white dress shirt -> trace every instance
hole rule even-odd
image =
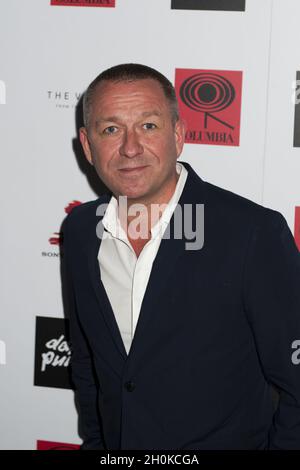
[[[128,355],[139,316],[141,306],[150,275],[153,263],[159,248],[162,237],[175,209],[185,184],[187,176],[187,171],[183,165],[177,161],[176,170],[179,175],[175,190],[172,196],[159,219],[151,229],[151,237],[144,246],[138,257],[120,223],[117,212],[118,208],[118,203],[115,195],[111,197],[102,221],[104,228],[98,256],[102,281],[116,319],[127,353]]]

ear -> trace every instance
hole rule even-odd
[[[79,135],[80,141],[84,151],[85,156],[88,161],[92,166],[93,164],[92,156],[88,137],[88,133],[86,128],[85,127],[81,127],[79,130]]]
[[[184,121],[180,118],[179,118],[174,127],[175,139],[177,158],[179,157],[182,152],[183,147],[185,139],[186,125]]]

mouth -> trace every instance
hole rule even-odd
[[[119,169],[119,171],[125,174],[138,173],[144,170],[148,165],[144,166],[142,166],[131,168],[125,168]]]

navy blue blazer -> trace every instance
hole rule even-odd
[[[204,244],[201,250],[185,250],[186,239],[169,238],[162,239],[149,279],[131,348],[127,355],[113,311],[102,283],[97,255],[101,241],[96,234],[96,227],[102,218],[96,215],[97,206],[110,200],[109,194],[76,207],[67,217],[64,226],[64,252],[70,313],[70,330],[73,352],[71,366],[83,438],[81,449],[167,449],[171,450],[232,449],[300,449],[300,257],[290,230],[282,214],[202,180],[188,163],[181,162],[189,172],[179,204],[204,204]],[[280,392],[279,404],[275,414],[271,394],[271,383]]]

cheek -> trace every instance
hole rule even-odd
[[[93,157],[97,162],[98,166],[103,168],[104,169],[105,169],[114,155],[118,152],[118,148],[119,148],[116,142],[112,141],[108,142],[109,141],[102,141],[104,142],[99,142],[95,144],[91,148]]]
[[[173,165],[173,161],[176,155],[176,148],[174,140],[170,139],[169,140],[165,139],[159,139],[153,147],[160,161],[167,164]]]
[[[153,153],[161,160],[167,159],[170,153],[171,147],[172,149],[171,142],[164,137],[155,137],[157,138],[152,138],[144,139],[144,149],[147,150],[151,151]]]

